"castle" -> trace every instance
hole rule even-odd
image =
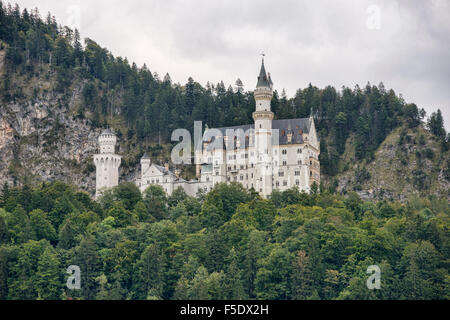
[[[150,157],[145,153],[141,160],[141,176],[135,182],[142,192],[152,184],[161,186],[170,196],[175,189],[182,187],[188,195],[196,195],[199,191],[208,192],[218,183],[238,182],[248,189],[252,188],[266,198],[275,189],[282,191],[295,187],[301,191],[310,192],[313,183],[320,184],[320,164],[319,160],[320,146],[313,118],[274,120],[274,114],[270,109],[273,92],[273,84],[270,74],[266,73],[263,59],[254,95],[256,103],[256,109],[253,114],[254,124],[213,129],[207,129],[203,136],[201,148],[194,153],[197,179],[186,181],[180,177],[180,170],[171,171],[168,163],[163,166],[152,163]],[[118,169],[120,165],[120,156],[114,154],[115,136],[108,128],[99,136],[100,154],[94,156],[94,161],[97,168],[97,181],[96,196],[100,194],[102,189],[110,188],[118,184]]]

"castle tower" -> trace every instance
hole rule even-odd
[[[256,175],[258,178],[256,182],[256,189],[262,196],[266,197],[272,193],[272,151],[272,121],[274,117],[274,113],[271,110],[271,101],[273,94],[273,86],[270,74],[267,76],[264,64],[264,56],[263,58],[256,88],[254,91],[254,95],[256,103],[256,110],[253,114],[253,118],[255,122],[255,135]]]
[[[101,153],[94,155],[94,163],[96,167],[96,199],[101,195],[102,191],[116,186],[118,185],[118,179],[119,177],[118,172],[121,162],[121,156],[116,154],[115,153],[115,147],[117,139],[115,134],[109,129],[105,129],[101,134],[98,139],[99,147]]]
[[[146,152],[141,159],[140,161],[141,165],[141,177],[143,177],[146,172],[147,172],[151,165],[151,160],[149,156],[148,156]]]

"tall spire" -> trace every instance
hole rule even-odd
[[[264,64],[264,54],[262,54],[262,63],[259,76],[258,77],[257,87],[270,87],[270,82],[267,76],[267,75]]]

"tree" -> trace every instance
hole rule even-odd
[[[275,245],[273,249],[270,252],[268,256],[258,261],[259,269],[256,274],[255,280],[256,290],[256,296],[258,299],[269,300],[276,300],[280,299],[285,300],[289,298],[289,281],[292,265],[292,259],[291,255],[287,249],[283,248],[279,245]]]
[[[84,299],[89,300],[95,299],[97,290],[97,283],[95,279],[99,274],[99,258],[97,253],[97,249],[93,237],[88,235],[87,237],[83,238],[79,245],[75,249],[75,255],[72,260],[72,264],[80,266],[81,278],[81,287],[82,295]]]
[[[17,205],[17,206],[11,214],[7,216],[7,223],[11,237],[11,238],[14,243],[24,243],[31,239],[35,239],[34,231],[31,225],[30,220],[27,214],[21,205]]]
[[[0,300],[6,300],[8,296],[8,253],[6,247],[2,246],[0,246]]]
[[[144,192],[144,202],[150,215],[154,217],[155,219],[160,220],[166,216],[167,212],[167,198],[163,188],[157,185],[150,185]]]
[[[40,209],[37,209],[30,212],[30,222],[36,236],[36,240],[46,239],[53,243],[57,240],[57,235],[55,230],[53,226],[48,219],[46,213]]]
[[[440,139],[445,139],[446,135],[446,130],[445,130],[443,117],[440,109],[438,109],[437,112],[433,112],[430,117],[428,121],[427,125],[431,133]]]
[[[142,200],[142,195],[139,189],[135,183],[130,182],[126,182],[120,184],[113,189],[113,193],[116,200],[122,202],[126,210],[132,210],[137,203]]]
[[[208,272],[205,267],[201,266],[200,266],[197,271],[189,287],[188,294],[188,299],[193,300],[207,300],[211,297],[208,291],[208,280],[209,276]]]
[[[126,209],[121,201],[115,201],[112,208],[108,210],[108,216],[109,216],[113,217],[117,227],[124,227],[132,223],[132,216],[131,212]]]
[[[314,267],[310,265],[309,258],[304,250],[299,250],[297,254],[296,258],[293,263],[291,278],[291,289],[292,299],[299,300],[305,300],[312,296],[314,288],[314,282],[311,269]]]
[[[245,299],[245,296],[243,284],[241,277],[243,272],[240,269],[239,264],[238,257],[234,248],[232,248],[229,255],[227,259],[228,266],[225,278],[225,299],[238,300]]]
[[[255,230],[250,233],[249,238],[246,249],[246,253],[244,256],[244,267],[243,274],[244,286],[247,290],[247,294],[249,298],[255,298],[255,281],[258,270],[258,266],[257,261],[261,258],[264,245],[264,233],[260,231]]]
[[[8,228],[5,222],[5,220],[3,216],[0,216],[0,245],[8,243],[10,238]]]
[[[183,188],[179,187],[180,188],[175,189],[172,194],[168,198],[168,206],[170,207],[174,207],[176,206],[187,198],[187,195]]]
[[[163,257],[160,248],[155,244],[151,244],[145,248],[137,265],[139,269],[139,288],[143,289],[144,296],[141,298],[145,298],[151,293],[158,297],[162,297],[163,285]]]
[[[50,246],[45,248],[45,249],[41,257],[39,258],[37,270],[37,277],[36,284],[38,296],[40,299],[47,300],[59,300],[61,297],[62,284],[60,262],[57,254],[55,250]]]

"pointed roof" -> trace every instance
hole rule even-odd
[[[149,155],[145,152],[141,159],[150,159]]]
[[[257,88],[260,87],[270,87],[270,82],[268,77],[267,76],[264,64],[264,58],[262,58],[262,63],[259,76],[258,77]]]
[[[114,133],[110,128],[106,128],[108,129],[103,130],[101,134],[101,135],[114,134]]]

